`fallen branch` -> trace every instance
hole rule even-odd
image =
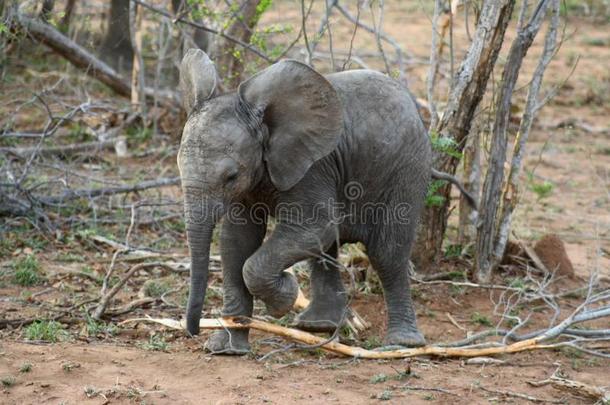
[[[38,156],[52,156],[57,155],[66,157],[76,154],[83,154],[84,152],[97,153],[103,149],[114,148],[117,143],[126,141],[124,137],[120,137],[116,139],[110,139],[97,142],[93,142],[79,143],[59,146],[39,147],[35,146],[31,147],[0,147],[0,153],[6,153],[15,155],[19,157],[26,157],[35,152]]]
[[[130,278],[138,271],[143,269],[157,266],[162,265],[162,263],[155,262],[151,263],[141,263],[134,266],[128,271],[125,275],[111,290],[106,293],[102,295],[98,305],[94,311],[92,317],[93,319],[100,320],[104,313],[110,301],[121,289]]]
[[[479,388],[486,392],[503,396],[508,397],[523,399],[531,402],[540,403],[566,403],[562,400],[553,400],[537,398],[530,395],[509,391],[495,390],[486,388],[480,385]]]
[[[27,33],[31,38],[44,44],[78,68],[84,70],[86,74],[100,81],[120,95],[126,97],[131,97],[131,88],[130,84],[108,65],[97,58],[88,51],[50,25],[35,19],[25,16],[16,12],[11,21],[13,25],[13,29],[20,29]],[[150,97],[156,95],[158,102],[167,106],[178,107],[181,105],[180,98],[176,93],[168,91],[163,91],[146,88],[145,91],[146,95]]]
[[[133,185],[127,185],[114,187],[93,189],[85,189],[67,190],[62,194],[58,196],[53,196],[39,199],[40,202],[47,205],[51,205],[60,203],[71,200],[82,198],[91,198],[101,196],[135,192],[149,189],[176,185],[180,184],[180,177],[173,177],[171,178],[164,178],[157,180],[153,180],[143,181]]]
[[[214,319],[200,319],[200,329],[223,329],[227,328],[242,329],[248,328],[281,336],[290,340],[310,345],[316,345],[329,352],[340,355],[369,359],[391,359],[430,355],[442,357],[477,357],[513,353],[550,348],[541,343],[548,338],[549,334],[544,334],[540,336],[508,345],[482,348],[458,348],[431,346],[384,351],[375,351],[346,345],[333,340],[329,342],[324,338],[302,331],[246,317],[227,317]],[[171,319],[143,318],[125,320],[122,324],[133,322],[150,322],[157,323],[176,330],[185,330],[185,322]]]
[[[62,268],[64,269],[59,269],[48,276],[52,278],[59,277],[75,277],[86,278],[98,284],[102,284],[102,279],[94,273],[90,273],[80,270],[71,269],[67,268]]]
[[[438,392],[450,395],[457,396],[461,396],[458,394],[442,388],[434,387],[425,387],[409,385],[405,385],[401,387],[403,390],[424,391]]]
[[[602,404],[606,404],[610,402],[610,392],[602,388],[593,386],[588,384],[577,381],[567,379],[558,375],[558,370],[556,370],[550,378],[538,382],[534,381],[528,381],[529,384],[536,387],[543,386],[549,384],[556,388],[569,392],[578,396],[589,398],[599,401]]]
[[[154,258],[163,257],[174,258],[183,257],[183,255],[177,254],[173,254],[156,252],[148,250],[138,249],[134,248],[107,238],[100,235],[91,235],[90,238],[95,241],[102,243],[111,247],[118,250],[122,250],[124,253],[128,253],[136,256],[140,259]],[[220,259],[215,256],[211,256],[211,260],[215,260],[219,261]]]
[[[144,298],[139,298],[128,303],[122,306],[114,308],[111,308],[106,311],[106,314],[112,316],[116,316],[124,314],[132,311],[137,308],[151,304],[157,301],[157,298],[149,297],[142,297]]]

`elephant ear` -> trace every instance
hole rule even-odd
[[[183,106],[189,114],[197,105],[213,96],[216,88],[216,70],[214,65],[206,53],[199,49],[192,48],[187,51],[182,60],[180,67],[180,84],[183,100]]]
[[[277,189],[283,191],[291,188],[302,178],[314,162],[329,154],[336,146],[343,127],[342,107],[336,91],[324,77],[305,64],[292,60],[285,60],[272,65],[241,84],[238,90],[241,103],[245,103],[248,110],[263,112],[263,123],[268,127],[269,135],[265,142],[265,158],[270,178]]]

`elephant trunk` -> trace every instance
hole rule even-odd
[[[206,198],[202,198],[203,193],[201,189],[185,187],[185,214],[186,230],[190,256],[190,284],[186,318],[188,334],[195,335],[199,334],[199,324],[207,287],[210,245],[215,224],[222,214],[222,204],[210,201]]]

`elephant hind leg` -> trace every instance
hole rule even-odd
[[[416,322],[416,316],[411,297],[408,269],[411,246],[415,235],[415,227],[409,225],[389,224],[383,230],[383,237],[374,239],[367,247],[371,264],[378,274],[383,288],[388,316],[388,326],[385,340],[386,344],[413,347],[425,346],[425,339],[418,329]]]
[[[337,259],[337,244],[335,243],[322,257],[308,260],[311,270],[310,282],[311,286],[311,301],[308,307],[296,317],[294,326],[300,329],[313,332],[333,332],[340,324],[343,318],[347,303],[347,295],[340,274]]]

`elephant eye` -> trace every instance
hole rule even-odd
[[[231,183],[238,179],[238,171],[230,171],[232,172],[228,172],[225,177],[225,182],[227,183]]]

